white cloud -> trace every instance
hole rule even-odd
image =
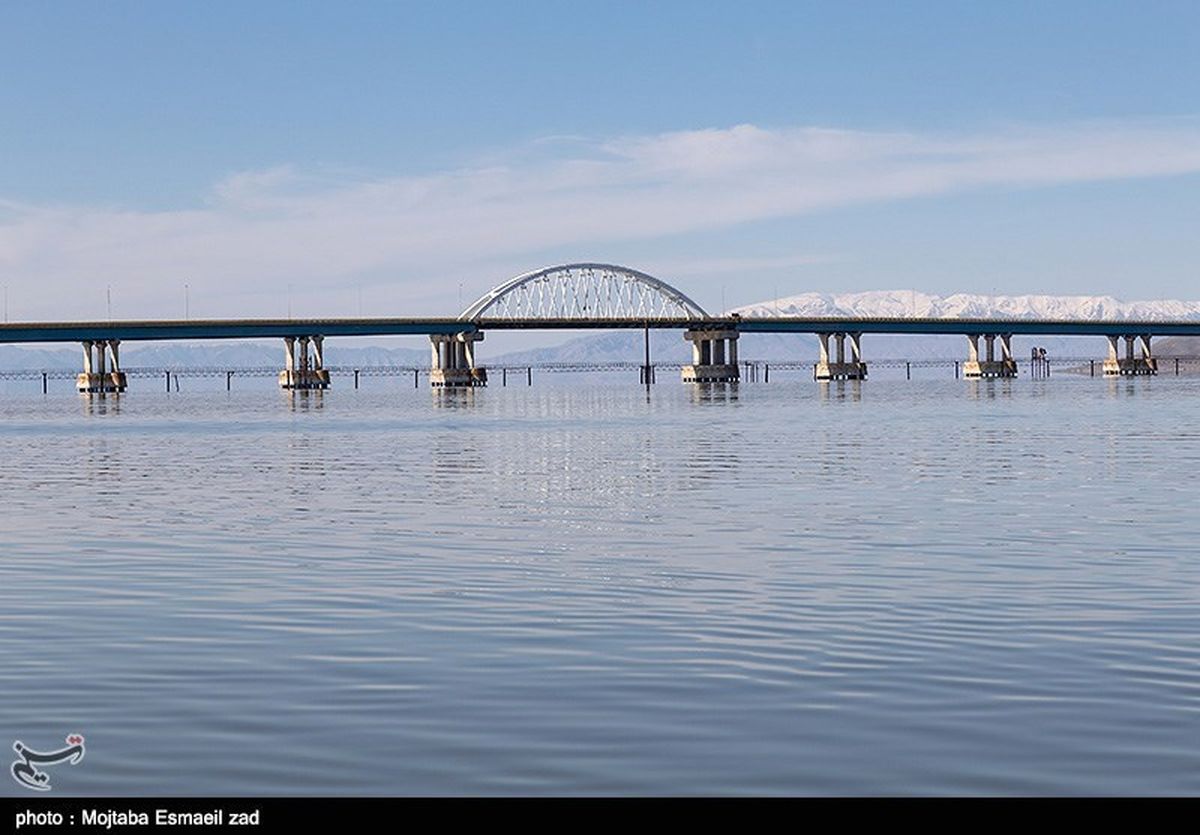
[[[963,135],[852,131],[823,128],[766,129],[750,125],[593,141],[534,143],[490,164],[425,175],[360,179],[305,173],[288,166],[238,173],[216,184],[202,208],[175,211],[83,206],[33,206],[0,194],[0,272],[18,297],[24,287],[23,314],[59,317],[95,314],[84,302],[91,287],[117,282],[130,315],[148,315],[185,281],[207,296],[239,295],[211,315],[276,313],[275,296],[289,284],[317,293],[391,276],[414,293],[433,293],[431,281],[461,275],[467,264],[522,262],[532,252],[577,248],[588,258],[613,242],[640,241],[822,211],[837,206],[934,196],[988,188],[1031,188],[1067,183],[1183,174],[1200,171],[1200,124],[1165,124],[1086,124]],[[685,259],[691,272],[722,271],[720,262],[706,267],[686,253],[665,253],[664,263]],[[760,253],[734,252],[728,263],[753,262]],[[554,145],[550,156],[538,153],[539,144]]]
[[[655,258],[640,267],[653,275],[672,276],[690,276],[732,274],[800,268],[838,262],[839,258],[833,255],[793,254],[784,256],[748,257],[678,258],[669,259]]]

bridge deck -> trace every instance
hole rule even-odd
[[[0,343],[45,343],[111,339],[126,341],[248,339],[305,335],[352,336],[423,335],[496,330],[569,330],[658,329],[715,329],[735,327],[742,333],[791,333],[858,332],[866,334],[980,334],[1007,333],[1023,335],[1092,336],[1144,335],[1155,336],[1200,336],[1200,321],[971,319],[928,318],[770,317],[733,319],[727,318],[704,320],[680,318],[643,320],[621,319],[588,320],[562,319],[464,321],[454,318],[358,318],[76,322],[0,323]]]

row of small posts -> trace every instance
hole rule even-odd
[[[687,329],[683,338],[692,343],[692,362],[682,368],[681,376],[684,383],[726,383],[740,380],[737,328]],[[485,337],[481,331],[431,335],[430,384],[436,388],[484,387],[488,382],[487,369],[478,366],[475,345]],[[330,372],[324,367],[323,336],[317,335],[285,337],[285,367],[279,374],[279,387],[291,390],[322,390],[330,387]],[[867,377],[867,365],[863,359],[860,332],[818,332],[819,358],[813,369],[815,380],[861,380]],[[89,393],[114,393],[126,390],[126,375],[120,369],[118,340],[89,340],[83,342],[83,372],[77,376],[77,390]],[[1010,333],[968,334],[968,359],[962,364],[963,375],[968,378],[991,378],[1016,377],[1018,369],[1012,350]],[[1157,361],[1152,354],[1149,334],[1109,336],[1109,355],[1102,365],[1105,376],[1157,374]],[[642,368],[642,382],[648,384],[654,380],[647,330],[646,361]],[[1135,356],[1135,344],[1140,344],[1140,356]],[[1118,348],[1124,339],[1124,356]],[[507,368],[503,373],[503,382],[507,384]],[[355,387],[359,384],[356,370]]]

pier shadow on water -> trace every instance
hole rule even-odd
[[[78,396],[84,414],[91,416],[120,415],[121,411],[121,394],[113,393],[83,393]]]
[[[833,381],[823,380],[815,383],[817,387],[820,400],[824,402],[835,401],[861,402],[863,398],[863,387],[870,384],[859,380],[837,380]]]
[[[692,403],[733,403],[739,400],[739,382],[702,382],[687,384],[687,388]]]

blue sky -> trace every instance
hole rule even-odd
[[[1196,297],[1200,244],[1200,2],[697,3],[9,2],[0,8],[0,270],[13,318],[88,318],[100,316],[110,287],[116,316],[181,316],[186,283],[194,315],[279,315],[289,295],[297,315],[373,313],[446,313],[510,275],[558,261],[603,260],[636,266],[678,284],[711,309],[798,292],[912,288],[928,292],[1109,294],[1124,298]]]

